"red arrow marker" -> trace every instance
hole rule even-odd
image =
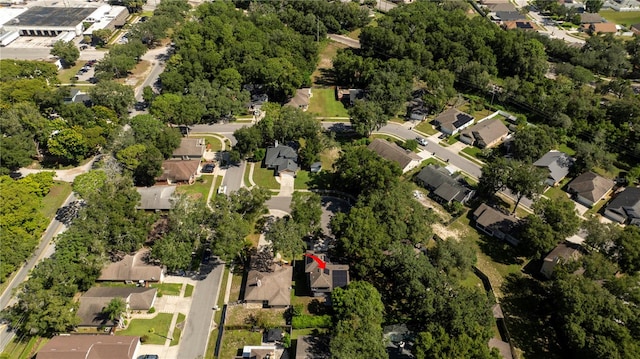
[[[325,262],[318,257],[312,254],[305,253],[304,256],[311,258],[317,263],[319,268],[321,269],[325,269],[326,267],[326,262]]]

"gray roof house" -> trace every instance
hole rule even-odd
[[[136,207],[138,209],[156,211],[166,211],[173,208],[172,200],[175,192],[176,186],[153,186],[151,187],[141,187],[135,188],[141,197],[140,201]]]
[[[196,160],[200,161],[205,153],[206,145],[204,138],[182,138],[181,141],[180,146],[173,151],[172,156],[173,159],[188,160]]]
[[[275,146],[267,148],[266,154],[264,160],[265,166],[269,169],[274,169],[276,177],[282,173],[292,173],[294,176],[298,169],[297,161],[298,157],[297,152],[291,147],[283,145],[280,145],[276,142]]]
[[[108,264],[102,271],[100,277],[96,280],[99,281],[137,282],[141,280],[147,282],[162,282],[164,278],[164,271],[163,267],[146,263],[144,259],[149,254],[149,249],[143,249],[132,255],[126,255],[122,260]]]
[[[597,202],[603,198],[606,194],[610,192],[615,184],[613,180],[607,179],[592,172],[585,172],[574,179],[568,184],[567,191],[572,194],[573,194],[576,201],[586,206],[591,207]]]
[[[559,244],[544,258],[540,273],[547,278],[551,278],[553,274],[556,265],[560,264],[564,262],[573,261],[578,259],[582,254],[581,246],[577,244],[565,241]]]
[[[476,223],[476,228],[491,236],[504,240],[515,246],[519,245],[519,240],[514,235],[515,230],[518,225],[519,220],[513,216],[504,213],[483,203],[473,212],[473,218]]]
[[[602,16],[597,13],[582,13],[581,15],[580,13],[580,18],[581,24],[589,24],[600,23],[604,22],[604,20]]]
[[[64,99],[64,103],[67,104],[74,103],[91,104],[91,98],[88,93],[82,91],[78,89],[72,89],[70,92],[70,96]]]
[[[480,148],[490,148],[497,145],[505,139],[509,132],[508,128],[504,125],[500,119],[493,118],[480,122],[473,126],[462,131],[460,135],[460,141],[467,144],[476,146]]]
[[[80,305],[77,314],[81,321],[79,326],[92,327],[96,327],[108,325],[113,325],[116,323],[109,323],[109,318],[103,315],[102,311],[109,303],[113,298],[122,298],[126,304],[128,310],[140,310],[146,311],[153,307],[157,293],[157,288],[131,287],[95,287],[88,290],[79,300]]]
[[[573,165],[573,159],[563,152],[553,150],[548,152],[542,157],[532,164],[535,166],[541,168],[547,169],[549,174],[544,183],[550,186],[554,186],[556,185],[569,174],[570,167]]]
[[[465,204],[476,193],[461,182],[462,176],[453,176],[446,168],[435,165],[428,165],[421,170],[416,176],[416,181],[431,191],[430,195],[437,201],[441,203],[450,203],[454,201]]]
[[[629,187],[617,195],[606,207],[604,212],[604,216],[612,220],[622,224],[632,224],[640,226],[640,188],[634,187]]]
[[[325,262],[325,269],[320,268],[315,260],[305,255],[305,273],[307,274],[310,287],[313,296],[319,296],[325,294],[331,293],[335,288],[348,286],[350,280],[349,271],[349,265],[344,265],[336,264],[329,262],[325,253],[316,253],[312,251],[306,252],[316,256]]]
[[[474,117],[470,115],[460,111],[455,108],[451,108],[439,114],[434,120],[434,124],[439,127],[440,131],[445,134],[450,135],[454,135],[466,128],[472,125],[474,121]]]
[[[421,158],[411,151],[407,151],[396,144],[392,142],[381,139],[375,139],[369,144],[368,149],[376,153],[381,157],[398,164],[403,173],[411,170],[419,165],[421,161]]]

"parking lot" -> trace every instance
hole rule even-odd
[[[87,62],[82,69],[79,70],[76,75],[76,80],[79,81],[93,82],[94,77],[95,73],[95,65],[97,61],[98,60],[92,59]]]

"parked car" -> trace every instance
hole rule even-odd
[[[213,173],[215,166],[214,164],[206,164],[202,169],[202,173]]]
[[[420,137],[416,137],[416,141],[421,145],[423,146],[427,146],[428,142],[424,138]]]
[[[146,355],[142,355],[137,358],[139,359],[159,359],[159,356],[154,354],[148,354]]]

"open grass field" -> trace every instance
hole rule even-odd
[[[332,85],[332,80],[331,82],[330,76],[326,76],[332,68],[332,59],[336,56],[338,49],[344,48],[348,47],[346,45],[332,41],[331,39],[326,41],[322,42],[320,51],[319,56],[319,61],[315,71],[313,73],[311,78],[314,86],[325,86]]]
[[[615,11],[611,10],[603,10],[598,13],[608,21],[621,25],[629,26],[640,22],[640,11],[620,12]]]
[[[262,167],[258,164],[254,165],[253,180],[255,184],[263,188],[270,189],[274,189],[276,190],[280,188],[279,184],[275,179],[273,170],[270,170]]]
[[[173,314],[169,313],[158,313],[156,317],[152,319],[133,319],[126,330],[116,331],[117,335],[145,336],[144,335],[148,336],[148,340],[144,344],[156,344],[163,345],[166,341]]]
[[[335,97],[335,90],[332,88],[315,88],[311,91],[313,92],[309,105],[308,112],[313,113],[320,117],[349,117],[348,113],[342,102],[338,101]]]
[[[158,288],[158,291],[162,293],[162,295],[167,295],[176,296],[180,295],[180,292],[183,284],[179,283],[163,283],[159,284],[152,284],[151,287],[156,288]]]
[[[51,219],[55,216],[57,209],[61,206],[72,191],[71,184],[66,182],[56,181],[52,187],[49,193],[43,198],[41,207],[39,210],[46,218]]]
[[[64,84],[73,83],[72,79],[78,72],[87,62],[87,61],[82,60],[78,60],[75,66],[66,69],[62,69],[58,71],[58,78],[60,82],[60,83]]]
[[[298,190],[301,189],[308,189],[308,185],[311,178],[310,179],[311,174],[309,171],[303,170],[299,170],[296,175],[295,181],[294,184],[294,189]]]

